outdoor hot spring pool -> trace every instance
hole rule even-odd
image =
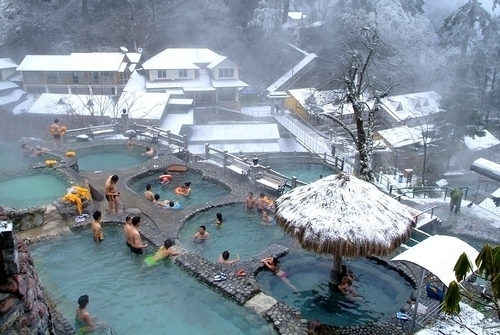
[[[99,245],[92,240],[90,229],[78,230],[43,243],[29,246],[35,262],[35,267],[45,287],[65,318],[73,322],[79,296],[85,294],[90,295],[89,312],[97,317],[97,321],[104,321],[118,334],[237,334],[266,335],[275,334],[271,326],[259,315],[229,300],[202,284],[182,270],[171,260],[166,260],[158,266],[148,268],[143,265],[144,256],[133,255],[125,245],[121,226],[104,226],[105,240]],[[154,253],[151,248],[147,253]]]
[[[103,171],[120,169],[141,164],[151,158],[140,155],[145,152],[145,147],[135,146],[129,151],[124,142],[123,146],[115,145],[111,146],[97,146],[90,148],[84,148],[75,150],[79,169],[81,170],[94,171]]]
[[[272,169],[282,174],[291,178],[294,176],[299,180],[308,183],[316,181],[322,176],[325,177],[332,174],[336,173],[335,170],[325,165],[313,163],[299,162],[276,162],[270,164],[271,168]]]
[[[11,207],[20,209],[35,206],[47,205],[66,194],[69,183],[65,181],[60,177],[42,169],[30,170],[25,174],[7,178],[6,176],[0,178],[0,204],[5,207]]]
[[[290,275],[289,280],[300,290],[300,295],[293,294],[292,290],[277,277],[268,271],[262,271],[257,276],[259,284],[264,292],[300,310],[307,319],[318,319],[325,323],[335,325],[353,325],[377,321],[394,314],[405,304],[413,288],[399,274],[364,258],[348,261],[347,266],[354,271],[358,279],[355,285],[356,291],[363,297],[365,301],[349,301],[335,288],[328,285],[333,262],[332,258],[319,256],[302,250],[293,239],[284,233],[274,222],[263,226],[261,216],[255,212],[247,212],[241,203],[212,208],[196,214],[185,223],[179,233],[179,239],[185,248],[199,253],[209,260],[216,262],[220,254],[225,250],[229,250],[231,260],[239,253],[243,261],[249,259],[274,243],[286,246],[292,251],[280,261],[280,267]],[[192,238],[200,225],[205,225],[211,237],[201,244],[194,244]],[[217,212],[222,213],[224,221],[221,228],[215,228],[214,219]]]
[[[16,168],[30,166],[30,165],[44,163],[45,159],[43,155],[40,157],[27,156],[23,155],[21,148],[21,143],[7,143],[3,142],[5,143],[0,143],[0,157],[3,157],[0,161],[0,170],[3,170]]]
[[[169,200],[178,201],[184,207],[196,205],[205,204],[211,201],[226,196],[231,191],[223,185],[213,180],[203,178],[202,174],[192,170],[188,170],[184,173],[175,172],[169,173],[173,178],[172,182],[168,184],[162,185],[159,180],[160,173],[148,173],[137,176],[131,179],[127,186],[135,193],[142,197],[148,183],[152,185],[152,192],[160,194],[160,200]],[[179,195],[175,193],[175,188],[184,184],[186,182],[191,182],[191,194],[188,196]]]

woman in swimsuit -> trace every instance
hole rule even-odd
[[[341,282],[338,286],[339,291],[346,296],[356,299],[361,299],[363,298],[359,297],[352,286],[350,286],[351,278],[347,277],[349,276],[344,276]]]
[[[106,180],[105,187],[105,195],[106,199],[108,202],[108,214],[114,214],[112,213],[118,214],[120,204],[119,200],[118,196],[119,198],[120,193],[116,191],[116,184],[118,180],[119,179],[117,175],[112,175]]]
[[[296,287],[292,285],[288,278],[289,274],[284,271],[280,269],[278,265],[279,261],[276,257],[268,257],[261,260],[261,262],[271,271],[277,276],[286,284],[293,289],[294,293],[299,293],[299,292]]]

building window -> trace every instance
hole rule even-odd
[[[180,69],[179,72],[179,78],[186,78],[188,77],[187,70],[185,69]]]
[[[219,78],[234,78],[234,68],[219,68]]]
[[[72,75],[73,82],[74,84],[78,84],[79,82],[79,80],[77,72],[73,72]]]
[[[109,77],[110,76],[110,72],[101,72],[101,76],[105,77]]]
[[[97,72],[93,72],[93,79],[94,83],[99,83],[99,73]]]
[[[167,78],[167,74],[166,70],[158,70],[157,73],[158,78]]]
[[[52,72],[48,72],[47,75],[47,83],[51,84],[55,84],[56,82],[56,73]]]

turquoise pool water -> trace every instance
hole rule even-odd
[[[352,300],[341,294],[338,288],[329,284],[330,273],[333,261],[331,258],[317,256],[317,255],[302,251],[303,252],[292,252],[280,261],[280,267],[289,274],[289,280],[299,290],[300,295],[296,294],[276,276],[267,270],[259,273],[257,279],[263,291],[282,301],[300,310],[306,319],[318,319],[327,324],[349,326],[366,323],[376,322],[383,318],[391,316],[398,312],[408,299],[413,289],[408,283],[395,272],[375,264],[364,258],[348,261],[346,266],[353,271],[357,278],[353,285],[357,292],[364,300]]]
[[[266,335],[275,334],[269,324],[260,316],[235,303],[224,298],[183,271],[170,260],[164,261],[161,265],[149,268],[143,267],[143,256],[134,255],[125,247],[120,226],[104,226],[105,238],[104,243],[98,244],[92,241],[90,229],[76,231],[44,243],[30,246],[36,269],[44,285],[50,293],[64,317],[73,322],[79,296],[85,294],[90,295],[89,312],[97,316],[97,320],[106,322],[117,334],[234,334]]]
[[[41,157],[24,156],[21,149],[21,143],[0,143],[0,157],[3,157],[0,160],[0,170],[10,169],[15,168],[28,166],[34,164],[38,164],[44,161],[43,156]]]
[[[179,232],[179,238],[184,247],[187,249],[198,252],[206,258],[215,262],[223,251],[228,250],[231,255],[231,259],[235,258],[238,253],[243,260],[250,258],[273,243],[278,243],[288,245],[293,241],[273,222],[269,225],[262,225],[261,216],[254,212],[248,212],[244,209],[243,204],[234,204],[209,209],[209,210],[197,213],[185,223]],[[191,239],[201,225],[205,225],[210,234],[210,238],[202,244],[195,244]],[[223,224],[221,228],[216,228],[214,220],[217,212],[221,212],[223,216]]]
[[[194,205],[205,204],[211,201],[225,196],[230,193],[230,190],[215,181],[208,179],[203,179],[201,174],[189,169],[186,173],[170,173],[173,177],[171,184],[162,185],[158,179],[161,173],[149,173],[138,176],[131,179],[128,186],[135,193],[142,197],[148,183],[152,185],[152,192],[160,194],[160,200],[170,200],[177,201],[185,207]],[[190,180],[192,192],[189,196],[183,196],[175,193],[175,188],[182,185]]]
[[[114,170],[141,164],[150,158],[140,155],[146,151],[143,147],[135,146],[129,151],[124,142],[123,146],[116,145],[112,146],[103,146],[74,150],[75,151],[78,164],[80,170],[95,171],[99,171]]]
[[[33,174],[11,178],[6,180],[0,178],[0,202],[1,206],[17,208],[19,209],[34,206],[47,205],[58,198],[64,196],[67,192],[69,184],[58,177],[42,170],[33,170]]]
[[[349,301],[334,288],[329,287],[330,272],[332,268],[332,259],[303,251],[292,238],[287,235],[275,224],[263,225],[260,216],[255,212],[247,213],[241,203],[213,208],[197,214],[187,221],[179,232],[179,239],[185,248],[194,251],[215,262],[224,250],[230,251],[232,260],[239,253],[243,261],[254,256],[274,243],[285,245],[293,251],[281,260],[281,268],[290,274],[290,280],[302,294],[297,295],[276,276],[267,271],[260,272],[257,278],[264,292],[302,311],[306,318],[317,319],[332,325],[352,325],[377,321],[398,311],[403,306],[410,295],[412,288],[399,274],[380,265],[374,264],[364,258],[348,261],[347,265],[359,278],[356,287],[357,292],[365,298],[365,302]],[[205,225],[211,237],[202,244],[193,244],[192,237],[200,225]],[[222,212],[224,221],[222,228],[217,228],[213,225],[216,212]]]
[[[282,162],[280,163],[274,163],[270,164],[271,168],[276,171],[291,178],[291,177],[295,176],[298,180],[310,183],[318,180],[322,174],[323,177],[336,173],[332,168],[320,164],[316,164],[293,162]]]

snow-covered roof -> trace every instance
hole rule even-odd
[[[267,91],[271,93],[279,89],[285,84],[295,75],[317,58],[317,54],[311,53],[306,56],[296,65],[295,66],[267,88]]]
[[[27,113],[34,103],[36,102],[37,98],[29,98],[17,105],[13,108],[13,114],[16,115]]]
[[[478,173],[494,180],[500,182],[500,164],[493,162],[483,158],[477,158],[472,164],[470,168],[470,170]]]
[[[407,119],[420,118],[439,112],[439,101],[442,97],[434,91],[428,91],[426,92],[414,93],[402,95],[392,96],[382,99],[383,109],[394,119],[399,122]]]
[[[216,88],[225,88],[225,87],[229,88],[244,87],[248,87],[249,85],[242,81],[238,79],[230,79],[218,80],[212,79],[212,86]]]
[[[10,58],[0,58],[0,69],[16,68],[18,65]]]
[[[423,129],[419,126],[414,127],[403,126],[387,129],[376,131],[383,139],[387,144],[393,148],[399,148],[411,145],[418,144],[423,144],[423,130],[427,131],[433,128],[429,126]],[[427,138],[428,143],[432,141],[432,139]]]
[[[137,119],[147,118],[148,119],[161,119],[169,98],[169,94],[160,92],[131,91],[133,92],[123,92],[120,97],[116,106],[119,111],[126,109],[130,118]]]
[[[88,107],[89,101],[92,100],[94,115],[113,117],[115,117],[115,105],[113,99],[107,95],[91,95],[59,94],[43,93],[38,99],[29,109],[27,113],[38,114],[52,114],[75,115],[85,115],[90,116],[92,108]]]
[[[22,96],[26,94],[27,93],[23,90],[19,88],[10,92],[6,95],[0,96],[0,105],[5,105],[18,101],[22,98]]]
[[[137,71],[132,73],[123,90],[125,92],[145,91],[146,89],[146,81],[145,77],[140,74]]]
[[[207,71],[203,69],[198,71],[198,76],[194,79],[187,79],[168,81],[150,81],[146,78],[146,89],[150,90],[153,89],[177,89],[181,88],[185,91],[214,91],[215,89],[212,85],[211,79]]]
[[[456,237],[440,235],[433,235],[393,258],[391,261],[407,261],[426,269],[440,279],[443,284],[447,286],[452,282],[456,280],[453,269],[461,254],[465,252],[472,264],[473,270],[477,269],[474,262],[478,255],[478,251],[467,243]]]
[[[464,142],[468,149],[472,151],[478,151],[482,150],[487,149],[500,144],[500,141],[488,131],[484,129],[485,135],[486,136],[478,137],[480,136],[475,136],[475,138],[470,137],[468,136],[464,137]]]
[[[312,95],[313,95],[318,105],[324,108],[328,105],[327,110],[332,112],[335,107],[329,104],[337,98],[340,98],[342,93],[340,91],[330,90],[320,91],[314,88],[301,88],[299,89],[294,89],[288,90],[288,93],[299,103],[304,107],[305,107],[307,99]]]
[[[160,128],[168,130],[175,134],[181,135],[181,128],[185,125],[192,125],[194,122],[194,113],[193,108],[186,113],[170,113],[166,115],[161,124]]]
[[[175,99],[169,99],[168,104],[171,105],[188,105],[186,106],[192,105],[194,100],[192,99],[184,99],[176,98],[178,99],[173,98]]]
[[[226,150],[230,153],[235,154],[240,152],[254,152],[258,153],[263,152],[278,152],[282,150],[278,142],[267,142],[245,143],[215,143],[209,142],[211,147],[220,150]],[[188,146],[189,151],[195,154],[203,154],[205,151],[205,144],[191,144],[191,142]]]
[[[148,60],[143,64],[143,68],[147,70],[172,69],[200,69],[196,64],[207,64],[207,66],[216,66],[212,64],[218,64],[227,58],[217,54],[209,49],[203,48],[169,48],[154,56]]]
[[[288,12],[288,17],[294,20],[299,20],[303,18],[303,12]]]
[[[16,71],[61,71],[65,72],[70,71],[104,71],[117,72],[124,61],[125,55],[121,53],[102,53],[94,52],[92,53],[73,53],[69,55],[27,55],[18,67]]]
[[[330,254],[351,257],[357,257],[369,255],[388,255],[409,238],[414,220],[407,206],[380,191],[376,186],[344,173],[328,176],[310,184],[296,188],[286,193],[276,200],[276,222],[288,233],[297,238],[303,248],[321,254]]]
[[[238,123],[236,124],[202,125],[195,125],[191,127],[191,135],[188,140],[191,142],[207,142],[211,143],[220,142],[243,141],[250,141],[254,142],[263,141],[277,141],[280,137],[277,125],[275,124],[253,123]]]
[[[18,88],[20,87],[16,84],[10,81],[0,81],[0,91],[5,90],[16,88]]]

